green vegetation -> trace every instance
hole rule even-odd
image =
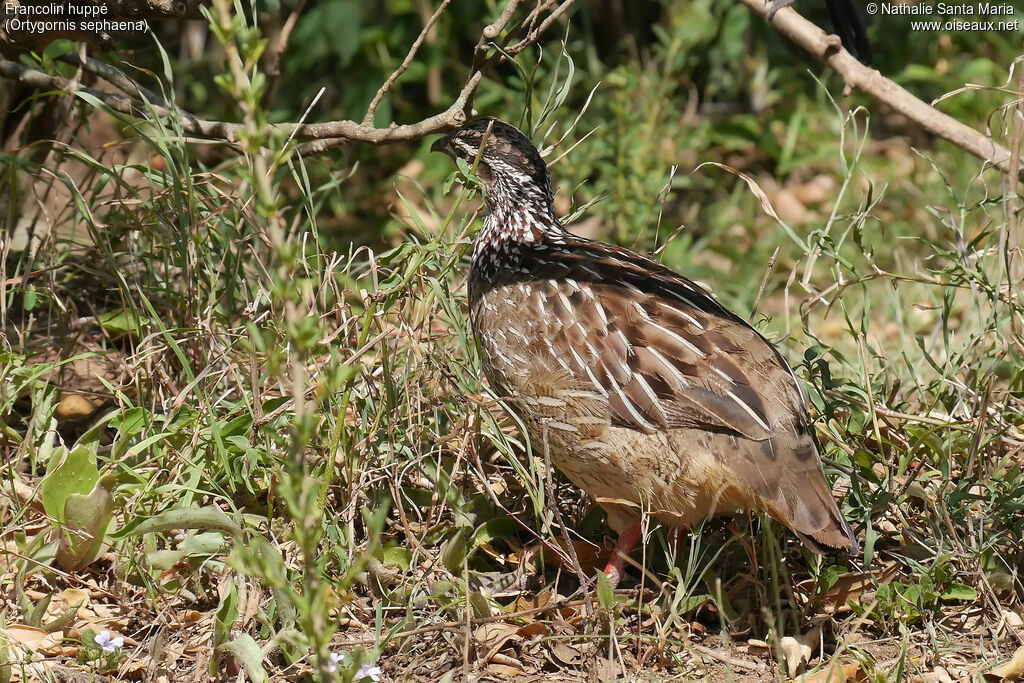
[[[304,155],[287,136],[267,132],[266,122],[361,119],[375,92],[402,60],[434,8],[424,2],[389,0],[386,14],[355,0],[323,0],[304,7],[275,73],[274,41],[293,6],[212,5],[205,49],[191,53],[173,21],[158,36],[162,49],[108,54],[107,60],[196,115],[244,124],[237,143],[211,145],[184,134],[176,117],[144,122],[115,112],[94,96],[37,92],[18,115],[35,122],[56,105],[73,110],[72,124],[33,144],[8,144],[1,158],[0,447],[3,453],[0,680],[59,680],[66,666],[132,680],[150,671],[174,681],[244,671],[253,680],[348,680],[376,664],[387,680],[593,678],[771,680],[831,662],[846,680],[907,680],[944,669],[970,681],[1010,657],[1024,637],[1024,409],[1024,305],[1006,267],[1007,235],[1021,204],[1012,182],[862,96],[842,97],[838,78],[809,61],[742,6],[725,0],[583,3],[528,50],[486,74],[474,107],[520,125],[550,151],[559,209],[589,235],[644,250],[710,288],[778,344],[808,389],[829,477],[865,551],[855,560],[813,557],[780,527],[756,515],[713,521],[680,541],[654,527],[639,569],[615,592],[602,580],[580,590],[566,538],[588,574],[608,558],[602,516],[575,488],[553,477],[481,378],[465,308],[465,260],[483,211],[471,179],[428,150],[432,138],[383,147],[353,144],[323,155]],[[926,100],[952,92],[938,107],[1010,147],[1015,93],[1008,74],[1020,37],[994,33],[910,34],[903,17],[887,17],[873,29],[880,70]],[[480,28],[501,10],[484,1],[450,6],[375,114],[376,124],[413,123],[447,107],[461,89]],[[70,42],[21,60],[48,73],[72,76]],[[762,192],[781,220],[763,210]]]

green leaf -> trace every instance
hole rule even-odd
[[[33,311],[36,305],[38,298],[37,292],[34,286],[28,286],[24,292],[23,307],[25,311]]]
[[[597,594],[600,606],[605,609],[609,609],[614,601],[614,591],[608,578],[604,572],[598,572],[597,577]]]
[[[409,569],[412,562],[413,554],[409,548],[398,546],[390,546],[382,550],[380,559],[383,564],[395,566],[405,570]]]
[[[507,517],[496,517],[488,520],[480,525],[474,532],[472,538],[472,545],[475,547],[483,543],[489,542],[495,539],[506,538],[510,537],[517,531],[519,527],[515,520]]]
[[[52,593],[48,593],[37,603],[29,614],[25,618],[25,624],[38,628],[42,626],[42,619],[52,599]]]
[[[74,572],[87,566],[98,557],[105,547],[105,539],[113,522],[113,500],[110,493],[116,482],[115,475],[107,475],[98,481],[92,490],[86,495],[74,493],[69,495],[65,503],[65,526],[62,530],[56,558],[58,565],[66,571]]]
[[[43,51],[42,57],[44,61],[52,61],[71,53],[75,50],[75,43],[66,39],[57,39],[50,43]]]
[[[212,555],[217,553],[224,545],[226,541],[226,537],[222,532],[216,531],[211,531],[192,535],[185,539],[180,545],[180,549],[190,556],[197,555]]]
[[[112,535],[115,539],[163,531],[183,529],[215,529],[224,531],[231,534],[241,534],[241,527],[220,509],[212,507],[202,508],[179,508],[168,510],[150,518],[142,518],[127,525]]]
[[[9,660],[8,651],[5,647],[5,649],[0,649],[0,683],[9,683],[11,679],[11,667],[8,663]]]
[[[238,601],[237,590],[233,581],[228,581],[217,611],[215,625],[215,643],[220,644],[226,642],[233,626],[237,620],[240,613],[237,606]]]
[[[129,336],[137,339],[143,336],[144,328],[149,326],[151,322],[148,318],[143,318],[136,310],[124,308],[104,313],[98,317],[98,322],[105,332],[115,338]]]
[[[254,639],[249,634],[243,634],[217,649],[230,653],[242,666],[251,681],[258,683],[269,683],[269,678],[262,666],[262,651]]]
[[[62,631],[76,620],[78,616],[78,609],[85,604],[85,600],[81,600],[68,608],[65,612],[55,619],[40,626],[41,630],[47,633],[53,633],[58,631]]]
[[[118,431],[120,437],[125,438],[134,436],[140,432],[145,428],[147,420],[147,411],[141,407],[132,407],[113,418],[110,422],[110,426]]]
[[[163,549],[153,551],[146,554],[145,557],[149,567],[154,570],[163,571],[167,570],[178,562],[185,558],[185,552],[178,550]]]
[[[963,584],[953,583],[941,596],[943,600],[952,600],[973,601],[978,598],[978,593],[974,588]]]
[[[48,473],[41,484],[41,496],[46,513],[61,525],[65,525],[65,505],[69,497],[74,494],[87,495],[91,493],[99,479],[99,472],[95,463],[96,449],[86,444],[80,444],[60,458]]]
[[[445,543],[442,549],[442,561],[445,567],[453,574],[457,576],[461,576],[463,571],[463,562],[467,555],[467,548],[466,537],[460,528],[451,538],[449,538]]]
[[[677,606],[673,606],[680,614],[684,614],[692,612],[704,604],[712,601],[712,597],[707,594],[700,594],[688,596],[682,599]]]

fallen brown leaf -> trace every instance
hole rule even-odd
[[[865,681],[865,676],[858,662],[841,662],[834,660],[822,668],[799,679],[801,683],[851,683]]]
[[[820,627],[816,626],[806,633],[798,637],[785,636],[780,642],[781,648],[785,657],[787,666],[787,674],[794,679],[804,664],[811,659],[819,641],[820,635]]]
[[[482,624],[474,632],[474,637],[478,645],[485,654],[485,661],[489,661],[491,657],[501,649],[510,639],[517,637],[518,627],[510,624],[499,622]]]
[[[0,635],[8,642],[24,646],[30,650],[45,655],[60,655],[63,632],[59,631],[50,633],[38,628],[16,624],[0,629]]]
[[[572,665],[578,662],[580,657],[580,653],[579,649],[563,641],[554,641],[551,645],[549,649],[554,658],[563,665]]]
[[[986,678],[993,677],[997,680],[1004,681],[1017,681],[1024,678],[1024,645],[1016,650],[1011,660],[985,673]]]
[[[550,635],[550,630],[545,622],[541,621],[534,621],[524,626],[523,626],[517,631],[517,635],[526,639],[533,638],[539,636],[545,636]]]
[[[940,666],[938,666],[930,672],[923,673],[920,677],[921,683],[955,683],[955,681],[946,669]]]
[[[561,535],[549,542],[538,542],[530,544],[523,549],[521,555],[524,562],[532,564],[535,557],[544,549],[544,562],[549,568],[573,571],[571,555],[567,550],[571,544],[575,552],[582,570],[589,575],[604,567],[610,558],[615,545],[614,541],[606,538],[602,543],[598,544],[583,540],[571,540]],[[551,545],[558,546],[552,549]]]
[[[898,564],[894,563],[878,572],[851,572],[840,575],[835,583],[822,598],[823,604],[823,611],[828,614],[850,611],[849,602],[856,601],[864,592],[874,590],[879,586],[890,583],[898,574],[899,569]],[[816,585],[816,579],[809,579],[800,583],[799,587],[808,592],[814,592]]]

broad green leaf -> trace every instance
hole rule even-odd
[[[134,310],[125,308],[105,313],[98,317],[98,321],[103,330],[114,338],[126,336],[130,336],[137,339],[143,336],[145,328],[149,326],[151,321]]]
[[[180,549],[188,555],[212,555],[216,553],[223,547],[226,542],[226,536],[222,533],[218,531],[211,531],[188,536],[180,545]]]
[[[99,556],[106,546],[104,540],[113,521],[113,500],[110,493],[117,479],[112,475],[107,475],[98,481],[92,490],[86,495],[71,493],[65,503],[65,518],[56,558],[58,565],[66,571],[77,571],[87,566]]]
[[[225,588],[225,593],[221,596],[221,600],[217,612],[215,624],[215,643],[220,644],[226,642],[231,630],[239,616],[237,591],[233,581],[227,581]]]
[[[975,601],[978,597],[978,593],[974,588],[963,584],[954,583],[941,595],[942,599],[950,600]]]
[[[249,634],[242,634],[230,642],[217,648],[231,654],[242,666],[251,681],[255,683],[269,683],[269,678],[262,666],[262,651],[254,639]]]
[[[71,494],[87,495],[91,493],[99,480],[99,472],[95,463],[95,448],[81,444],[66,453],[47,474],[41,485],[41,495],[45,511],[61,525],[65,524],[65,504]]]

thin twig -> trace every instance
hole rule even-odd
[[[1024,277],[1024,237],[1020,230],[1021,195],[1024,190],[1024,186],[1011,180],[1016,177],[1024,181],[1024,165],[1022,165],[1022,146],[1024,146],[1024,59],[1020,59],[1017,64],[1020,70],[1018,78],[1018,89],[1016,105],[1010,109],[1012,119],[1011,132],[1011,149],[1010,168],[1018,173],[1004,176],[1007,185],[1003,195],[1009,198],[1007,203],[1006,240],[1005,250],[1006,272],[1009,283],[1020,283]],[[1011,306],[1010,311],[1011,329],[1014,336],[1020,333],[1020,318]]]
[[[526,37],[506,50],[509,55],[514,56],[520,53],[536,41],[539,36],[571,6],[572,1],[570,0],[561,5],[550,13],[548,17],[536,28],[529,31]],[[533,12],[529,18],[530,23],[535,21],[541,10],[546,9],[555,4],[549,1]]]
[[[383,98],[397,80],[408,68],[431,29],[450,3],[450,0],[442,0],[441,4],[425,24],[417,39],[413,43],[400,66],[392,73],[376,93],[367,110],[363,120],[363,125],[372,125],[375,112]]]
[[[770,258],[758,290],[748,321],[752,323],[757,313],[768,279],[774,268],[776,263],[778,254],[781,246],[777,246],[775,250]]]
[[[306,0],[299,0],[298,4],[290,13],[277,37],[266,68],[267,84],[262,103],[265,105],[273,101],[280,75],[280,65],[291,35],[306,4]]]
[[[717,651],[701,645],[691,643],[687,646],[699,654],[729,665],[751,671],[761,671],[764,667],[759,663],[753,663],[729,656],[728,654]]]

